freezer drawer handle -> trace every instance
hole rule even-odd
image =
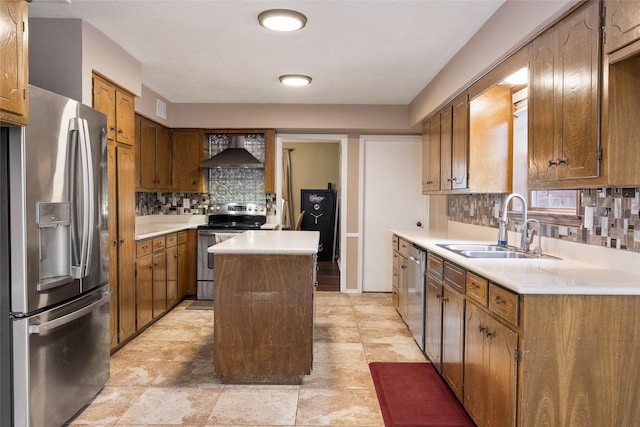
[[[36,325],[29,326],[29,334],[40,334],[40,333],[52,330],[69,323],[85,315],[108,302],[111,297],[111,292],[105,292],[101,299],[81,309],[51,321]]]
[[[38,292],[48,290],[62,286],[72,282],[74,280],[72,276],[66,275],[68,276],[61,276],[49,278],[38,282],[36,288]]]

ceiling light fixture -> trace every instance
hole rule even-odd
[[[306,16],[296,11],[284,9],[273,9],[262,12],[258,16],[258,20],[261,26],[268,29],[276,31],[295,31],[304,27],[307,22]]]
[[[286,74],[288,75],[283,75],[279,77],[280,82],[285,85],[290,86],[305,86],[310,84],[312,80],[309,76],[297,74]]]

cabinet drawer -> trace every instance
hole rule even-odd
[[[163,235],[162,237],[154,238],[153,241],[153,252],[159,252],[165,249],[165,238]]]
[[[433,277],[442,280],[443,276],[443,268],[444,262],[442,258],[433,254],[429,253],[427,257],[427,273]]]
[[[393,254],[393,268],[397,270],[400,268],[400,256],[398,251],[394,251]]]
[[[517,326],[518,325],[519,303],[519,295],[498,286],[490,282],[489,287],[489,310],[502,318]]]
[[[399,240],[400,240],[398,236],[394,235],[392,237],[392,249],[395,251],[399,250]]]
[[[166,242],[165,246],[167,247],[171,247],[176,245],[177,243],[177,235],[176,233],[172,233],[165,236],[166,240]]]
[[[177,234],[177,240],[178,244],[182,244],[187,242],[188,236],[188,235],[187,231],[182,231]]]
[[[152,240],[144,240],[146,241],[138,242],[136,245],[136,255],[138,258],[152,253]]]
[[[444,281],[452,288],[462,293],[465,293],[465,270],[462,268],[445,261],[444,266]]]
[[[399,239],[399,251],[402,256],[407,257],[408,257],[408,253],[409,243],[406,241],[402,239]]]
[[[488,281],[485,279],[470,272],[467,272],[466,283],[466,295],[473,300],[481,304],[482,306],[487,307],[488,299]]]

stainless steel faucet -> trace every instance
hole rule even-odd
[[[523,207],[522,217],[523,223],[523,231],[525,226],[527,222],[527,203],[525,198],[521,195],[517,193],[512,193],[507,196],[502,209],[501,217],[499,225],[498,245],[503,246],[508,246],[508,235],[507,231],[508,219],[508,206],[510,202],[513,198],[517,198],[521,200]],[[521,248],[523,251],[526,245],[525,242],[521,239]]]
[[[523,224],[521,246],[525,252],[529,252],[529,246],[533,241],[534,236],[537,230],[532,228],[529,225],[534,223],[537,224],[538,244],[532,252],[532,254],[538,257],[542,256],[541,240],[541,236],[542,232],[540,222],[536,219],[531,218],[526,220]]]

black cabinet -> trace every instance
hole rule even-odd
[[[318,251],[318,260],[331,260],[333,251],[334,241],[335,219],[335,194],[334,190],[326,189],[301,189],[301,209],[305,211],[301,227],[302,230],[314,230],[320,232],[320,241]]]

